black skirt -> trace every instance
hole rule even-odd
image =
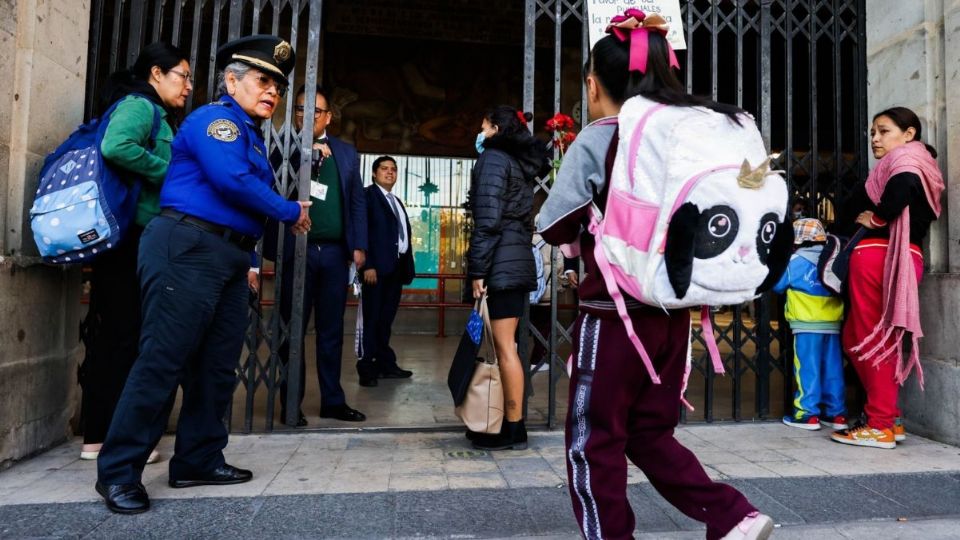
[[[498,290],[488,292],[487,299],[487,303],[490,319],[492,320],[512,318],[518,318],[523,315],[524,305],[528,293],[521,290]]]

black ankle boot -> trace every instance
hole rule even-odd
[[[497,435],[476,437],[472,440],[474,448],[493,451],[510,449],[519,450],[527,449],[527,435],[523,419],[516,422],[510,422],[506,420],[502,421],[501,432]]]

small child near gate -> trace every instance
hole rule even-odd
[[[794,242],[797,247],[783,276],[773,289],[778,293],[786,293],[785,317],[793,331],[794,373],[797,388],[794,397],[792,414],[784,416],[782,420],[785,425],[806,430],[820,430],[822,425],[838,430],[847,428],[844,381],[840,339],[840,331],[843,314],[843,301],[825,288],[819,277],[818,264],[827,237],[822,223],[818,219],[805,218],[794,221]]]

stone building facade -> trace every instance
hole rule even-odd
[[[41,160],[82,121],[87,55],[88,25],[90,9],[88,0],[0,0],[0,70],[7,84],[0,85],[0,224],[4,225],[0,238],[0,465],[45,449],[70,435],[69,421],[75,410],[78,334],[80,281],[77,269],[64,269],[38,265],[26,214],[32,202]]]

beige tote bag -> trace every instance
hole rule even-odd
[[[465,399],[461,405],[455,408],[455,413],[471,431],[479,433],[496,434],[500,432],[504,414],[504,398],[499,367],[494,346],[486,297],[485,294],[480,303],[480,313],[484,323],[484,334],[483,339],[486,343],[488,358],[477,358],[474,372]]]

